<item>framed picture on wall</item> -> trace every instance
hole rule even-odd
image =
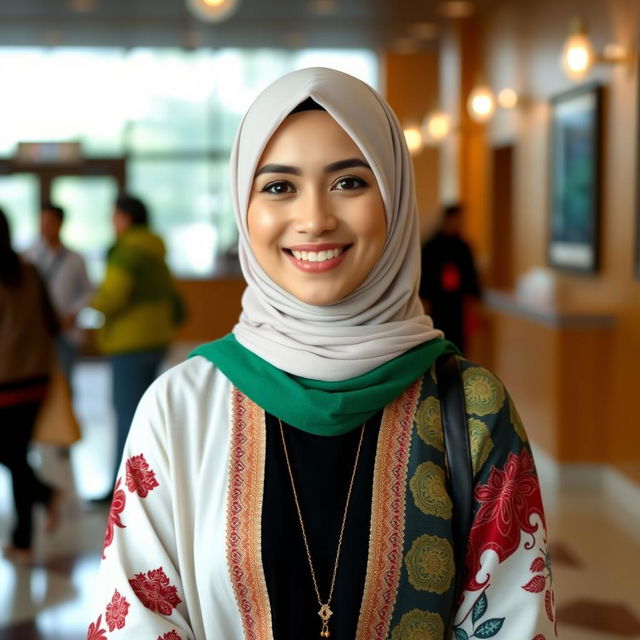
[[[588,84],[557,95],[551,99],[550,226],[548,256],[550,265],[562,269],[591,273],[598,269],[599,236],[602,88],[596,84]]]

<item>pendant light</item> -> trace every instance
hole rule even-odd
[[[237,9],[239,4],[239,0],[186,0],[188,9],[198,18],[206,22],[215,23],[222,22],[228,19]]]

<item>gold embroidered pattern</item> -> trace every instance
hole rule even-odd
[[[524,426],[515,405],[510,397],[508,397],[508,402],[510,418],[511,423],[513,426],[516,433],[521,440],[526,443],[528,440]]]
[[[469,418],[468,423],[470,446],[470,450],[472,461],[473,474],[476,475],[487,459],[494,446],[491,437],[488,427],[483,421],[476,418]]]
[[[418,434],[423,441],[428,445],[432,446],[440,451],[444,451],[444,443],[439,400],[435,396],[430,396],[420,403],[415,415],[415,420]]]
[[[420,464],[417,468],[410,482],[410,487],[413,494],[415,504],[421,511],[427,515],[431,515],[445,519],[450,519],[452,516],[452,504],[445,486],[445,477],[444,470],[433,462],[429,461]]]
[[[391,640],[442,640],[444,633],[444,623],[439,613],[426,612],[414,609],[404,615],[398,625],[392,630]]]
[[[385,408],[381,422],[374,469],[369,551],[363,597],[355,640],[384,640],[388,638],[388,633],[399,584],[403,558],[405,515],[405,494],[413,421],[422,383],[421,378],[410,387],[397,399]]]
[[[448,590],[453,579],[455,570],[453,552],[450,542],[444,538],[424,534],[415,540],[405,559],[409,581],[416,590],[427,591],[441,594]]]
[[[263,492],[263,479],[266,450],[266,435],[264,411],[234,387],[232,391],[232,428],[229,470],[229,483],[227,501],[227,564],[243,626],[246,640],[272,640],[270,604],[261,559],[261,516]]]
[[[504,388],[497,378],[488,371],[480,367],[472,367],[463,371],[463,376],[466,406],[468,413],[483,416],[497,413],[504,404],[505,396]]]

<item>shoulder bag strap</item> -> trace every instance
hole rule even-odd
[[[453,516],[452,521],[455,562],[456,566],[454,598],[449,623],[449,630],[451,630],[457,601],[461,592],[467,543],[471,525],[473,498],[473,475],[466,415],[464,391],[458,357],[454,354],[445,354],[436,361],[436,375],[438,386],[445,447],[445,458],[447,485],[453,506]]]

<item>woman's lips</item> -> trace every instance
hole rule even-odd
[[[325,245],[298,245],[285,249],[284,252],[287,257],[295,267],[305,272],[312,273],[316,273],[328,271],[338,266],[343,261],[346,254],[351,245]]]

